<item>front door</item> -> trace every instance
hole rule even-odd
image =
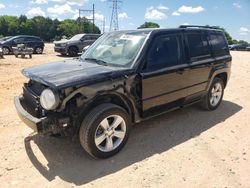
[[[151,112],[151,110],[158,109],[162,109],[159,107],[166,107],[170,108],[175,107],[181,105],[184,97],[187,96],[187,91],[189,71],[189,64],[186,64],[183,57],[183,42],[181,33],[179,34],[166,34],[156,37],[151,45],[150,49],[147,56],[146,65],[143,69],[144,69],[141,74],[142,103],[141,101],[142,106],[143,116],[147,116],[149,114],[146,112]]]

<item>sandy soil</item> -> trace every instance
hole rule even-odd
[[[76,186],[97,187],[225,187],[250,187],[250,76],[250,52],[232,52],[233,62],[231,79],[225,92],[224,100],[219,109],[212,112],[201,111],[195,106],[172,112],[137,125],[133,128],[131,136],[126,146],[118,155],[106,160],[95,160],[85,154],[77,141],[72,142],[69,138],[61,138],[43,137],[35,135],[29,136],[33,131],[26,126],[19,119],[16,114],[13,103],[13,97],[21,92],[22,85],[26,80],[20,73],[21,69],[28,66],[64,59],[53,52],[52,45],[47,44],[44,55],[34,55],[33,59],[17,59],[12,56],[6,56],[5,59],[0,59],[0,179],[0,187],[72,187]]]

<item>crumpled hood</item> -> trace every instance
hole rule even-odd
[[[78,59],[69,59],[71,60],[66,60],[59,62],[50,63],[36,66],[28,68],[22,70],[23,75],[33,80],[37,81],[54,88],[63,88],[68,87],[72,85],[76,86],[77,85],[83,85],[92,82],[96,82],[96,81],[105,79],[108,75],[110,76],[113,72],[123,68],[112,67],[100,65],[92,63],[85,61],[81,61]]]

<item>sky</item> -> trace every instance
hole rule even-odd
[[[173,28],[183,24],[200,25],[215,25],[223,27],[227,30],[234,39],[250,41],[250,0],[120,0],[118,12],[120,30],[135,29],[146,21],[155,22],[159,24],[161,28]],[[96,23],[103,31],[103,21],[105,18],[105,32],[109,31],[110,21],[112,9],[112,0],[26,0],[0,0],[0,15],[25,15],[30,18],[39,15],[47,17],[55,18],[62,20],[67,18],[74,19],[78,17],[78,9],[91,9],[93,4],[95,4],[95,15]],[[86,13],[82,15],[90,18],[90,13]]]

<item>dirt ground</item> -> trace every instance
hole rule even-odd
[[[0,187],[4,188],[11,187],[72,187],[76,186],[97,187],[197,187],[250,187],[250,52],[232,52],[233,62],[231,78],[225,92],[224,100],[218,110],[211,112],[202,111],[194,106],[172,112],[134,126],[128,142],[124,149],[117,155],[109,159],[103,160],[94,160],[83,151],[79,143],[68,138],[61,138],[43,137],[35,135],[30,137],[32,130],[27,127],[19,119],[15,111],[13,103],[13,97],[21,92],[22,85],[27,79],[19,72],[23,68],[52,61],[61,60],[65,58],[55,55],[52,44],[47,44],[44,55],[36,55],[31,59],[17,59],[12,56],[5,56],[5,59],[0,59],[0,177]]]

